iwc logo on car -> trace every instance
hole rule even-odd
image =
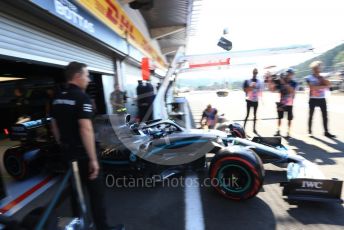
[[[321,189],[323,184],[322,182],[312,181],[302,181],[302,188],[310,188]]]

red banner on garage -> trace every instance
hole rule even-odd
[[[150,79],[150,73],[149,62],[149,58],[142,58],[141,67],[142,75],[142,79],[147,81],[148,80]]]

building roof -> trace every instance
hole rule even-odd
[[[143,16],[145,20],[151,36],[154,39],[156,39],[160,46],[162,54],[165,55],[167,61],[171,62],[176,52],[180,46],[185,47],[187,44],[187,39],[189,35],[193,32],[196,18],[197,14],[197,7],[201,4],[202,0],[154,0],[154,4],[153,8],[149,10],[145,10],[141,9],[140,11]]]

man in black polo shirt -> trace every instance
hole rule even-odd
[[[52,114],[53,121],[52,124],[53,133],[58,143],[61,144],[63,150],[62,153],[66,161],[78,160],[80,175],[82,184],[86,186],[90,196],[90,200],[93,217],[97,230],[110,229],[114,229],[107,227],[104,203],[103,184],[101,179],[98,175],[100,169],[96,153],[95,141],[92,122],[93,110],[91,101],[85,91],[90,81],[87,67],[84,63],[72,62],[66,68],[66,73],[67,87],[58,94],[53,101]],[[116,229],[123,229],[119,225]],[[77,210],[74,205],[73,211]]]

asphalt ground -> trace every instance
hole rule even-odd
[[[304,202],[297,205],[287,203],[282,197],[282,190],[278,182],[285,180],[285,171],[271,165],[266,165],[266,177],[262,191],[254,198],[244,202],[236,202],[224,199],[210,187],[202,184],[196,188],[192,186],[168,186],[164,184],[155,184],[149,187],[127,188],[116,186],[109,186],[106,191],[108,213],[112,224],[123,223],[128,230],[147,229],[186,229],[190,230],[207,229],[305,229],[344,229],[344,210],[343,205],[330,203],[314,203]],[[337,178],[344,181],[344,125],[343,121],[344,115],[344,95],[331,95],[328,99],[330,130],[337,135],[337,139],[330,139],[323,136],[323,132],[320,111],[316,110],[314,118],[314,138],[307,137],[308,96],[304,93],[298,93],[295,100],[294,121],[291,139],[284,139],[283,142],[297,153],[318,164],[322,172],[329,178]],[[199,119],[202,111],[210,103],[219,110],[219,114],[224,113],[227,119],[242,123],[246,110],[244,95],[241,91],[233,91],[226,97],[217,97],[215,92],[193,92],[185,94],[190,103],[195,119]],[[272,136],[276,130],[276,115],[275,103],[278,98],[278,94],[270,93],[264,93],[258,109],[258,121],[257,130],[261,136]],[[207,170],[195,174],[191,172],[186,174],[186,178],[195,178],[201,182],[207,177]],[[248,122],[247,127],[247,133],[252,136],[252,122]],[[286,129],[282,128],[282,135],[286,134]]]

